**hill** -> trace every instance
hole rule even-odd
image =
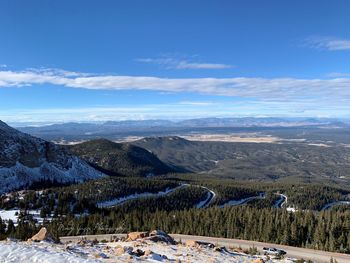
[[[276,180],[281,179],[308,182],[306,181],[314,182],[318,180],[332,180],[340,182],[349,181],[349,177],[350,165],[348,161],[350,158],[350,148],[338,146],[326,147],[297,143],[286,143],[282,144],[272,143],[244,143],[205,141],[189,141],[179,137],[174,136],[170,137],[159,137],[145,138],[132,143],[155,153],[161,160],[168,164],[176,166],[181,166],[186,169],[193,172],[209,173],[237,179],[252,180]]]
[[[103,174],[95,170],[84,161],[68,152],[62,147],[35,137],[22,133],[0,121],[0,194],[9,191],[32,187],[36,184],[40,185],[55,184],[67,184],[85,181],[103,176]]]
[[[102,170],[112,175],[133,176],[137,176],[158,175],[176,171],[161,161],[160,161],[156,155],[140,147],[129,144],[121,143],[117,143],[104,139],[98,139],[71,146],[69,148],[72,153],[79,156],[86,161],[98,169]]]

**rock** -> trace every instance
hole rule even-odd
[[[257,258],[252,261],[250,262],[253,263],[265,263],[265,261],[264,260],[260,258]]]
[[[135,240],[144,238],[149,236],[149,232],[132,232],[128,234],[127,237],[126,241],[135,241]]]
[[[45,227],[42,227],[37,234],[36,234],[31,238],[27,241],[41,242],[42,241],[55,242],[55,240],[54,238],[48,231]]]
[[[186,246],[189,247],[198,247],[199,245],[197,241],[193,240],[187,240],[185,243]]]
[[[144,251],[144,256],[148,256],[153,253],[151,250],[148,249]]]
[[[87,239],[86,238],[82,238],[76,243],[81,246],[85,246],[87,243]]]
[[[175,240],[169,236],[152,236],[146,239],[154,242],[163,242],[168,244],[175,245],[177,244]]]
[[[165,236],[169,235],[167,233],[161,230],[154,230],[150,232],[149,235],[150,236],[155,236],[160,235]]]
[[[118,257],[119,256],[123,255],[125,253],[125,249],[121,246],[118,246],[117,248],[116,246],[115,253]]]
[[[91,243],[93,244],[91,245],[97,245],[99,242],[96,237]]]
[[[177,243],[174,239],[165,232],[161,230],[154,230],[152,231],[151,231],[148,238],[146,239],[150,240],[154,242],[163,242],[169,244],[176,245]]]
[[[136,257],[140,257],[144,255],[146,253],[142,250],[140,249],[136,249],[138,250],[132,252],[132,255],[135,255]]]
[[[129,253],[130,254],[133,252],[134,248],[130,246],[126,247],[124,247],[125,252]]]
[[[102,253],[99,253],[100,258],[107,259],[109,258],[106,254],[101,252]]]
[[[207,242],[198,241],[194,240],[187,240],[185,243],[186,246],[189,247],[195,247],[199,248],[200,247],[215,248],[215,245],[211,243]]]
[[[217,252],[221,252],[224,251],[225,248],[223,247],[218,247],[216,246],[212,249]]]

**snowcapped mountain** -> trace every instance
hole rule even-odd
[[[70,154],[62,147],[54,144],[21,132],[0,121],[0,194],[14,190],[26,188],[36,183],[44,182],[69,183],[81,182],[103,176],[103,174],[95,170],[84,161],[77,157]]]

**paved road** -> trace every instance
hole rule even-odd
[[[180,240],[183,242],[189,240],[195,240],[213,243],[228,247],[232,246],[235,247],[240,247],[244,249],[247,249],[254,246],[258,249],[258,251],[262,252],[263,247],[274,247],[285,250],[287,253],[287,257],[308,259],[312,260],[313,262],[326,263],[330,262],[330,258],[336,259],[338,263],[350,263],[350,255],[337,253],[334,253],[316,250],[288,246],[252,241],[235,239],[217,238],[200,236],[196,236],[175,234],[170,235],[176,240]],[[127,234],[118,234],[114,235],[88,235],[83,237],[90,239],[105,240],[109,241],[112,236],[121,237],[125,237]],[[61,242],[75,241],[79,240],[82,236],[75,236],[71,237],[61,237]]]
[[[216,193],[208,188],[203,186],[197,186],[200,187],[206,190],[207,192],[208,190],[207,199],[203,201],[202,201],[198,204],[195,206],[198,208],[204,208],[208,207],[211,202],[213,201],[216,196]]]

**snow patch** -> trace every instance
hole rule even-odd
[[[49,244],[28,245],[24,243],[16,243],[13,242],[9,243],[0,243],[0,258],[2,263],[14,263],[21,262],[25,263],[34,262],[42,263],[46,262],[69,263],[89,263],[102,262],[99,261],[83,257],[68,251],[61,250],[56,247]]]

